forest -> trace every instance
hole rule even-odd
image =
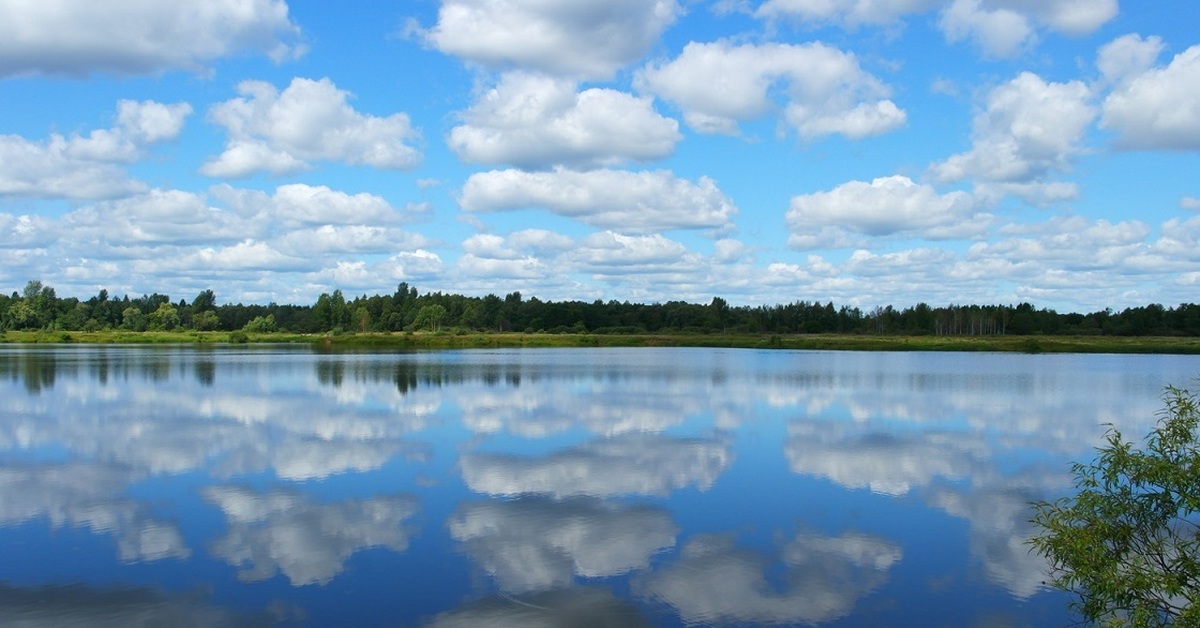
[[[0,296],[0,330],[102,331],[111,330],[145,331],[170,330],[329,333],[424,331],[536,332],[610,334],[641,333],[718,334],[722,333],[930,335],[949,336],[1023,335],[1200,336],[1200,305],[1187,303],[1174,307],[1153,304],[1116,311],[1109,309],[1088,313],[1061,313],[1027,303],[988,305],[931,305],[920,303],[900,309],[890,306],[869,309],[802,300],[784,304],[732,307],[720,296],[702,304],[679,301],[644,303],[609,301],[546,301],[516,293],[476,297],[438,292],[423,293],[403,282],[392,294],[348,298],[339,290],[321,294],[312,305],[278,304],[218,304],[215,292],[205,289],[192,298],[175,301],[165,294],[113,297],[105,289],[90,298],[58,297],[54,288],[35,280],[28,282],[22,291]]]

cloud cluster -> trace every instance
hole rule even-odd
[[[696,439],[678,439],[662,436],[636,434],[594,441],[538,459],[499,454],[473,453],[464,455],[459,462],[464,480],[473,491],[491,495],[510,495],[538,494],[561,498],[581,496],[606,497],[625,495],[664,495],[676,490],[692,486],[702,490],[709,488],[732,461],[729,442],[722,438]]]
[[[1083,152],[1082,143],[1085,134],[1097,115],[1092,90],[1082,82],[1049,83],[1033,73],[1024,72],[1010,81],[993,89],[987,97],[985,110],[978,114],[973,122],[972,149],[931,166],[930,173],[939,182],[955,182],[970,178],[976,181],[984,196],[997,196],[1009,193],[1023,197],[1032,202],[1065,200],[1075,197],[1078,193],[1074,185],[1049,180],[1050,175],[1069,170],[1072,159]]]
[[[882,538],[852,533],[831,537],[800,533],[773,560],[750,550],[737,548],[729,536],[708,535],[692,538],[684,547],[678,560],[653,571],[637,583],[636,592],[641,596],[672,605],[687,624],[761,623],[772,624],[816,624],[832,621],[850,614],[859,599],[884,583],[888,572],[903,556],[902,548]],[[782,562],[787,583],[781,589],[768,585],[767,574],[774,561]]]
[[[890,90],[879,80],[863,70],[853,55],[821,43],[740,45],[724,40],[710,43],[689,43],[675,60],[650,65],[638,72],[635,82],[638,88],[675,104],[682,109],[686,123],[698,132],[733,134],[739,132],[738,121],[758,118],[776,112],[805,140],[835,134],[857,139],[892,131],[906,122],[906,113],[888,98]],[[775,98],[776,93],[783,93],[781,101]]]
[[[831,230],[840,230],[874,237],[901,234],[914,235],[928,239],[973,237],[982,233],[990,217],[976,213],[976,200],[970,195],[961,191],[939,194],[932,185],[916,183],[903,175],[874,179],[870,183],[856,181],[845,183],[832,190],[794,197],[786,217],[790,231],[789,244],[797,248],[818,248],[831,244],[827,238]]]
[[[541,208],[601,229],[615,229],[630,234],[682,229],[728,229],[738,210],[729,198],[718,189],[715,182],[705,176],[694,182],[677,178],[670,171],[636,172],[605,169],[585,172],[557,169],[549,172],[528,172],[517,170],[492,171],[471,175],[465,183],[459,201],[461,207],[468,212],[488,212],[535,208]]]
[[[85,136],[52,134],[46,142],[34,142],[16,135],[0,135],[0,198],[7,196],[45,198],[93,199],[115,198],[146,190],[146,185],[130,178],[123,167],[144,157],[147,150],[155,144],[177,139],[192,108],[186,103],[166,104],[150,101],[120,100],[117,106],[116,127],[93,130]]]
[[[33,74],[48,74],[81,77],[96,73],[127,75],[157,73],[170,69],[200,70],[216,59],[249,51],[265,53],[278,62],[304,53],[299,27],[291,21],[286,0],[180,0],[166,4],[150,0],[114,0],[101,4],[54,0],[32,3],[21,0],[5,0],[0,3],[0,13],[8,17],[0,23],[0,78]]]
[[[339,89],[327,77],[319,80],[296,78],[281,92],[273,85],[260,81],[244,81],[238,85],[238,92],[244,96],[213,106],[208,115],[212,122],[225,128],[229,136],[225,151],[202,166],[201,172],[209,177],[242,178],[260,172],[287,174],[310,168],[315,161],[336,161],[385,169],[407,169],[419,164],[420,153],[407,143],[419,137],[406,114],[397,113],[383,118],[359,113],[348,104],[349,93]]]
[[[1200,46],[1193,46],[1175,56],[1166,67],[1149,67],[1148,61],[1156,57],[1162,45],[1155,37],[1148,40],[1119,40],[1104,50],[1109,54],[1102,58],[1106,78],[1120,78],[1119,83],[1104,101],[1100,127],[1117,131],[1121,147],[1132,149],[1200,151],[1200,96],[1188,87],[1200,79]],[[1114,47],[1122,44],[1124,55],[1118,58]]]
[[[1039,28],[1075,36],[1091,33],[1114,18],[1118,12],[1118,0],[1054,0],[1046,2],[1032,3],[1021,0],[953,0],[941,12],[939,26],[950,43],[969,39],[989,58],[1009,58],[1025,51],[1036,42]]]
[[[677,529],[666,510],[645,506],[618,506],[591,499],[557,501],[534,497],[525,497],[510,501],[473,502],[461,505],[447,523],[452,537],[464,545],[464,550],[481,569],[496,579],[499,588],[506,593],[525,593],[571,586],[575,577],[594,578],[612,577],[649,567],[651,556],[674,546]]]
[[[293,586],[326,584],[342,571],[345,560],[358,551],[372,547],[383,547],[396,551],[407,550],[410,532],[401,524],[419,511],[416,499],[406,496],[381,496],[366,500],[350,500],[329,504],[312,504],[301,492],[279,489],[259,493],[245,487],[227,486],[210,486],[203,489],[204,498],[223,511],[229,521],[229,532],[212,544],[212,553],[240,569],[238,578],[248,581],[264,580],[282,572]]]
[[[534,0],[511,0],[500,3],[477,0],[446,0],[440,6],[436,25],[420,34],[425,42],[443,52],[496,69],[527,69],[575,79],[606,79],[617,70],[642,58],[657,41],[663,30],[677,18],[682,8],[673,0],[582,0],[562,5]]]
[[[544,75],[514,72],[503,75],[499,83],[462,114],[465,123],[452,129],[447,138],[448,145],[464,160],[484,164],[508,164],[533,169],[560,166],[587,168],[616,165],[630,160],[645,161],[668,157],[682,138],[676,122],[657,113],[650,99],[607,88],[592,88],[577,92],[577,83]]]

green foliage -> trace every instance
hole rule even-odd
[[[417,329],[428,329],[434,331],[439,331],[443,322],[447,315],[447,310],[439,304],[425,305],[419,310],[413,324]]]
[[[193,315],[192,322],[193,328],[198,331],[211,331],[216,329],[219,325],[219,319],[216,313],[212,311],[201,311]]]
[[[146,314],[136,307],[131,306],[123,309],[121,328],[133,331],[146,331],[148,324],[148,320]]]
[[[148,328],[157,331],[169,331],[174,329],[180,325],[180,317],[177,308],[168,302],[162,302],[158,306],[148,317]]]
[[[1196,433],[1200,417],[1196,397],[1187,391],[1170,387],[1165,395],[1165,406],[1156,425],[1139,450],[1115,429],[1110,429],[1093,462],[1073,464],[1076,494],[1053,502],[1036,502],[1033,521],[1041,530],[1031,541],[1034,550],[1048,559],[1052,586],[1077,595],[1073,606],[1086,621],[1108,625],[1153,626],[1200,626],[1200,556],[1200,434]]]
[[[253,333],[271,333],[279,331],[273,315],[259,316],[252,319],[243,327],[243,331]]]

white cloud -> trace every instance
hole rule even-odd
[[[282,220],[310,224],[374,224],[395,222],[402,217],[382,197],[366,193],[350,194],[332,190],[325,186],[311,186],[303,184],[290,184],[278,187],[273,198],[273,213]]]
[[[1036,37],[1033,26],[1026,15],[1004,7],[985,7],[982,0],[955,0],[943,11],[939,24],[948,41],[953,43],[966,39],[973,39],[987,57],[1011,58],[1034,43]]]
[[[412,251],[402,251],[379,263],[376,267],[378,273],[377,277],[385,277],[392,281],[404,281],[427,280],[437,277],[443,272],[444,266],[443,262],[437,254],[426,249],[422,248]]]
[[[690,270],[695,268],[696,256],[692,254],[680,243],[657,234],[634,236],[607,231],[590,234],[567,256],[584,268],[593,272],[605,274],[620,270],[629,273],[667,270],[676,267]]]
[[[655,570],[634,585],[639,596],[666,602],[676,609],[686,624],[718,625],[752,623],[775,624],[821,624],[849,615],[859,599],[886,582],[888,570],[902,558],[902,548],[885,539],[861,534],[846,534],[836,537],[800,534],[786,546],[777,558],[783,565],[783,587],[769,585],[766,573],[777,571],[765,555],[736,547],[728,536],[709,535],[693,538],[684,547],[678,560]]]
[[[86,528],[95,533],[112,534],[116,537],[118,556],[122,562],[154,561],[169,558],[186,558],[191,555],[178,528],[171,524],[154,520],[146,508],[124,496],[126,486],[142,478],[126,466],[75,462],[66,464],[7,465],[0,469],[0,525],[20,524],[33,519],[48,519],[52,528],[67,526]]]
[[[19,216],[10,214],[0,213],[0,249],[43,248],[53,243],[58,237],[55,227],[55,223],[41,216],[24,214]]]
[[[858,181],[848,182],[828,192],[821,192],[793,197],[786,219],[796,241],[790,241],[794,246],[811,231],[827,227],[837,227],[872,236],[880,236],[914,232],[925,237],[936,237],[946,230],[953,231],[955,236],[965,236],[964,227],[977,233],[982,225],[975,218],[975,203],[969,194],[954,191],[940,196],[932,186],[918,184],[903,175],[874,179],[869,183]]]
[[[84,199],[115,198],[146,190],[145,184],[131,179],[121,165],[136,162],[152,144],[175,139],[181,131],[186,117],[193,111],[189,104],[181,103],[168,105],[151,101],[139,102],[122,100],[118,102],[117,126],[110,129],[97,129],[85,136],[74,134],[68,137],[53,133],[46,142],[33,142],[16,135],[0,135],[0,196]]]
[[[258,493],[246,488],[216,486],[203,489],[205,499],[223,510],[229,522],[228,533],[213,543],[212,553],[240,569],[239,578],[246,581],[264,580],[280,572],[287,577],[293,586],[328,583],[342,570],[345,560],[358,551],[371,547],[383,547],[396,551],[407,550],[410,531],[400,524],[418,512],[417,500],[406,496],[381,496],[366,500],[349,500],[328,504],[311,504],[301,493],[279,489]]]
[[[1049,83],[1029,72],[1024,72],[1014,79],[993,89],[988,95],[985,110],[976,115],[973,124],[973,144],[972,149],[931,166],[931,174],[942,182],[956,182],[970,177],[983,182],[1006,184],[1046,183],[1048,174],[1069,169],[1072,158],[1082,152],[1081,144],[1088,128],[1096,116],[1091,90],[1081,82]],[[1030,194],[1043,190],[1050,199],[1063,195],[1064,187],[1033,187],[1013,188]]]
[[[209,206],[204,196],[176,190],[156,190],[127,198],[103,202],[71,212],[63,220],[69,230],[64,236],[81,243],[103,243],[117,248],[145,244],[198,244],[220,242],[235,242],[255,232],[250,223],[233,214]]]
[[[894,23],[907,14],[923,13],[939,0],[766,0],[754,11],[757,17],[771,19],[792,19],[807,22],[840,24],[851,29],[864,25],[888,26]]]
[[[1145,72],[1151,68],[1164,48],[1162,38],[1155,36],[1144,38],[1137,34],[1130,34],[1118,38],[1101,47],[1097,55],[1097,66],[1106,81],[1113,84],[1122,83]]]
[[[985,57],[996,58],[1011,58],[1030,48],[1036,43],[1038,27],[1074,36],[1091,33],[1115,17],[1118,12],[1118,0],[1051,0],[1043,2],[1030,2],[1026,0],[954,0],[942,11],[939,26],[950,43],[971,39],[980,47]]]
[[[675,21],[681,10],[675,0],[578,0],[568,3],[545,2],[541,0],[508,0],[501,2],[482,0],[443,0],[436,26],[422,33],[426,43],[444,52],[497,69],[530,69],[572,78],[606,79],[620,68],[639,60],[658,40],[665,28]]]
[[[906,114],[887,98],[890,90],[876,78],[863,70],[853,55],[820,43],[794,44],[732,45],[728,40],[711,43],[688,43],[680,56],[669,62],[649,65],[638,72],[634,82],[638,88],[672,102],[680,107],[689,126],[701,132],[732,134],[738,132],[738,121],[762,117],[782,108],[784,118],[802,138],[810,139],[832,134],[857,139],[890,131],[906,123]],[[774,97],[778,87],[781,99]]]
[[[674,177],[669,171],[631,172],[613,170],[577,171],[559,169],[549,172],[527,172],[515,170],[492,171],[471,175],[464,186],[458,203],[466,212],[484,212],[540,208],[598,227],[630,232],[641,232],[674,229],[728,229],[737,209],[710,178],[702,177],[695,183]]]
[[[339,89],[327,77],[317,81],[296,77],[282,93],[269,83],[258,81],[244,81],[238,85],[238,92],[244,96],[216,105],[209,110],[209,119],[227,130],[229,137],[224,153],[202,165],[201,173],[215,177],[246,177],[261,171],[277,174],[291,173],[308,168],[313,161],[334,161],[386,169],[404,169],[414,167],[420,160],[420,153],[407,143],[418,136],[406,114],[398,113],[382,118],[359,113],[348,104],[349,93]]]
[[[430,245],[428,239],[418,233],[411,233],[384,226],[364,225],[333,225],[328,224],[315,227],[288,231],[274,241],[280,252],[288,255],[301,256],[321,255],[333,253],[386,253],[401,249],[416,249]]]
[[[30,74],[56,74],[82,77],[92,73],[139,74],[156,73],[171,69],[199,70],[213,60],[250,50],[265,53],[278,61],[301,54],[304,48],[298,44],[299,28],[291,22],[285,0],[177,0],[169,3],[155,0],[111,0],[101,3],[55,0],[32,3],[24,0],[0,0],[0,13],[7,17],[0,22],[0,77]]]
[[[523,497],[514,500],[466,503],[458,508],[447,523],[452,538],[464,544],[466,552],[479,567],[495,578],[502,592],[519,593],[569,586],[576,576],[588,578],[612,577],[648,567],[652,556],[674,546],[677,529],[666,511],[646,506],[618,506],[592,499],[550,500],[534,497]]]
[[[593,88],[578,92],[573,81],[526,73],[506,73],[496,87],[484,93],[474,105],[464,113],[465,123],[452,129],[447,139],[448,144],[463,160],[488,164],[511,164],[526,168],[541,168],[556,165],[582,167],[609,166],[632,160],[653,160],[669,156],[682,138],[676,122],[655,113],[651,98],[639,98],[616,90]]]
[[[1200,150],[1200,93],[1191,87],[1200,83],[1200,46],[1194,46],[1175,56],[1167,66],[1146,69],[1142,72],[1126,74],[1124,82],[1113,90],[1104,101],[1100,127],[1116,131],[1119,145],[1129,149],[1154,150]],[[1155,42],[1151,40],[1135,47],[1141,52],[1125,69],[1132,71],[1139,69],[1136,64],[1144,63],[1154,50]]]
[[[461,457],[460,466],[464,480],[471,490],[490,495],[540,494],[559,498],[585,496],[606,497],[621,495],[662,495],[690,486],[706,491],[733,460],[729,442],[723,438],[687,439],[645,434],[633,434],[589,442],[574,448],[538,458],[485,453],[469,453]]]
[[[247,239],[230,246],[206,247],[195,251],[176,260],[140,260],[136,266],[147,272],[192,269],[202,271],[219,270],[258,271],[271,270],[282,271],[305,269],[311,262],[304,256],[285,255],[269,243]]]

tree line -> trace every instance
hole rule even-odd
[[[890,306],[868,309],[804,300],[774,305],[732,306],[719,296],[706,303],[683,302],[637,303],[614,301],[545,301],[516,292],[478,297],[438,292],[423,293],[403,282],[393,293],[348,298],[339,290],[321,294],[312,305],[276,304],[218,304],[216,294],[209,289],[177,302],[165,294],[113,297],[105,289],[85,300],[74,297],[58,297],[54,288],[31,280],[22,291],[0,296],[0,330],[122,331],[173,330],[317,333],[336,333],[459,330],[463,331],[579,333],[702,333],[800,334],[817,333],[917,335],[1036,335],[1200,336],[1200,305],[1187,303],[1171,308],[1159,304],[1087,313],[1062,313],[1024,303],[1013,305],[949,305],[936,307],[923,303],[901,309]]]

